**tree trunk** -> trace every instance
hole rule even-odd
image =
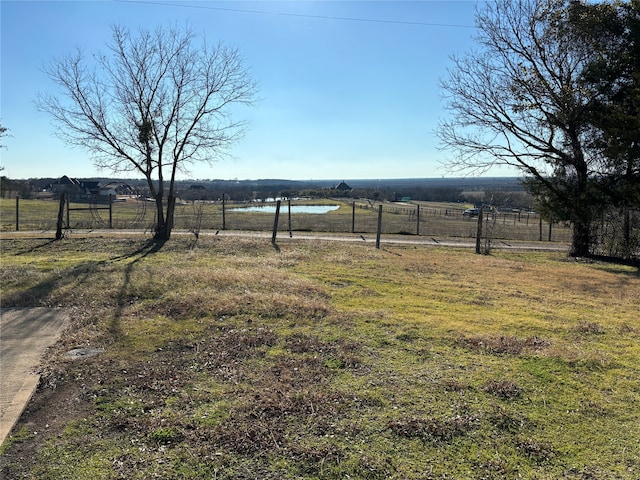
[[[593,218],[593,197],[589,195],[589,169],[584,157],[581,144],[577,134],[573,133],[572,139],[573,162],[576,170],[575,199],[572,203],[573,213],[573,230],[571,251],[571,255],[575,257],[588,257],[592,254],[590,250],[591,244],[591,229]],[[577,128],[572,130],[577,132]]]
[[[160,242],[167,241],[170,237],[170,230],[167,225],[166,221],[161,224],[157,224],[156,232],[154,236],[154,239]]]
[[[587,257],[591,255],[590,248],[591,244],[590,239],[590,229],[591,225],[589,221],[584,221],[582,219],[573,224],[572,242],[570,255],[576,257]]]
[[[174,222],[174,215],[175,211],[176,197],[170,194],[167,200],[167,211],[165,220],[166,224],[166,227],[164,240],[169,240],[173,228]]]
[[[158,220],[156,227],[155,239],[159,241],[166,241],[170,239],[174,221],[175,204],[176,198],[170,195],[167,200],[167,208],[166,215],[160,206],[158,212],[158,217],[162,219],[162,221]]]
[[[159,194],[156,198],[156,220],[155,233],[154,238],[161,241],[167,239],[171,232],[167,233],[167,223],[163,205],[162,198]]]

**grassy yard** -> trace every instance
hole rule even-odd
[[[452,249],[388,246],[378,251],[369,245],[282,240],[277,251],[265,240],[218,237],[201,238],[195,249],[187,238],[176,237],[164,245],[155,245],[140,236],[125,239],[69,238],[56,242],[42,239],[2,238],[2,307],[43,306],[71,308],[74,326],[46,356],[41,385],[15,430],[2,447],[0,478],[102,479],[194,478],[240,479],[297,478],[322,479],[640,479],[640,275],[636,268],[570,260],[558,253],[498,252],[489,257]],[[80,346],[104,347],[102,355],[78,361],[64,360],[64,352]]]

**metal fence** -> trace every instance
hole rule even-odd
[[[604,211],[596,221],[592,224],[591,237],[592,254],[600,256],[636,260],[640,259],[640,210],[624,209],[616,209],[612,208]]]
[[[354,201],[341,199],[317,201],[282,201],[278,225],[278,231],[376,234],[378,230],[379,209],[382,204],[380,227],[381,234],[397,234],[438,238],[477,238],[478,217],[464,215],[464,207],[453,204],[440,204],[423,202],[403,203],[382,203],[365,200]],[[65,229],[124,229],[152,231],[155,223],[155,204],[144,197],[120,196],[116,198],[76,197],[66,203],[63,217]],[[257,204],[194,201],[176,204],[174,228],[187,231],[224,230],[273,231],[275,203],[259,203],[263,211],[251,211]],[[571,243],[572,226],[567,223],[549,223],[533,212],[495,210],[483,215],[483,237],[492,241],[553,242]],[[593,255],[634,260],[640,259],[640,210],[612,209],[605,210],[592,225],[591,242]],[[47,232],[56,230],[59,207],[58,200],[26,200],[16,199],[0,199],[0,231],[18,230]],[[299,207],[319,206],[318,212],[323,212],[322,207],[333,206],[324,213],[301,212]]]
[[[465,216],[463,207],[449,204],[411,203],[381,203],[364,200],[356,201],[282,201],[278,226],[279,231],[354,233],[377,233],[379,206],[382,205],[381,233],[423,236],[438,238],[475,238],[477,231],[477,217]],[[140,197],[119,197],[110,203],[104,199],[75,197],[65,205],[64,224],[65,229],[119,229],[152,230],[155,223],[155,203]],[[269,231],[273,230],[275,204],[258,204],[263,207],[274,207],[261,212],[251,211],[257,204],[250,204],[194,201],[177,203],[173,228],[184,230],[234,230]],[[484,231],[489,233],[492,239],[510,241],[536,241],[569,242],[571,238],[571,227],[564,224],[550,224],[531,212],[509,211],[494,211],[484,217]],[[59,206],[57,200],[34,200],[0,199],[0,229],[5,230],[27,230],[46,231],[55,230]],[[299,212],[299,207],[320,207],[334,206],[333,210],[322,213]]]

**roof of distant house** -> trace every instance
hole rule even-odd
[[[352,187],[351,187],[343,181],[336,187],[336,190],[343,191],[348,191],[352,190]]]
[[[77,179],[71,178],[65,175],[59,179],[57,183],[60,185],[79,185],[79,181]]]

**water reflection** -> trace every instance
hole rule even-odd
[[[321,214],[324,214],[339,209],[340,205],[291,205],[291,213]],[[236,212],[252,212],[271,213],[275,213],[276,209],[276,205],[263,205],[259,206],[256,206],[237,208],[232,211]],[[284,213],[288,212],[288,205],[281,205],[280,212]]]

